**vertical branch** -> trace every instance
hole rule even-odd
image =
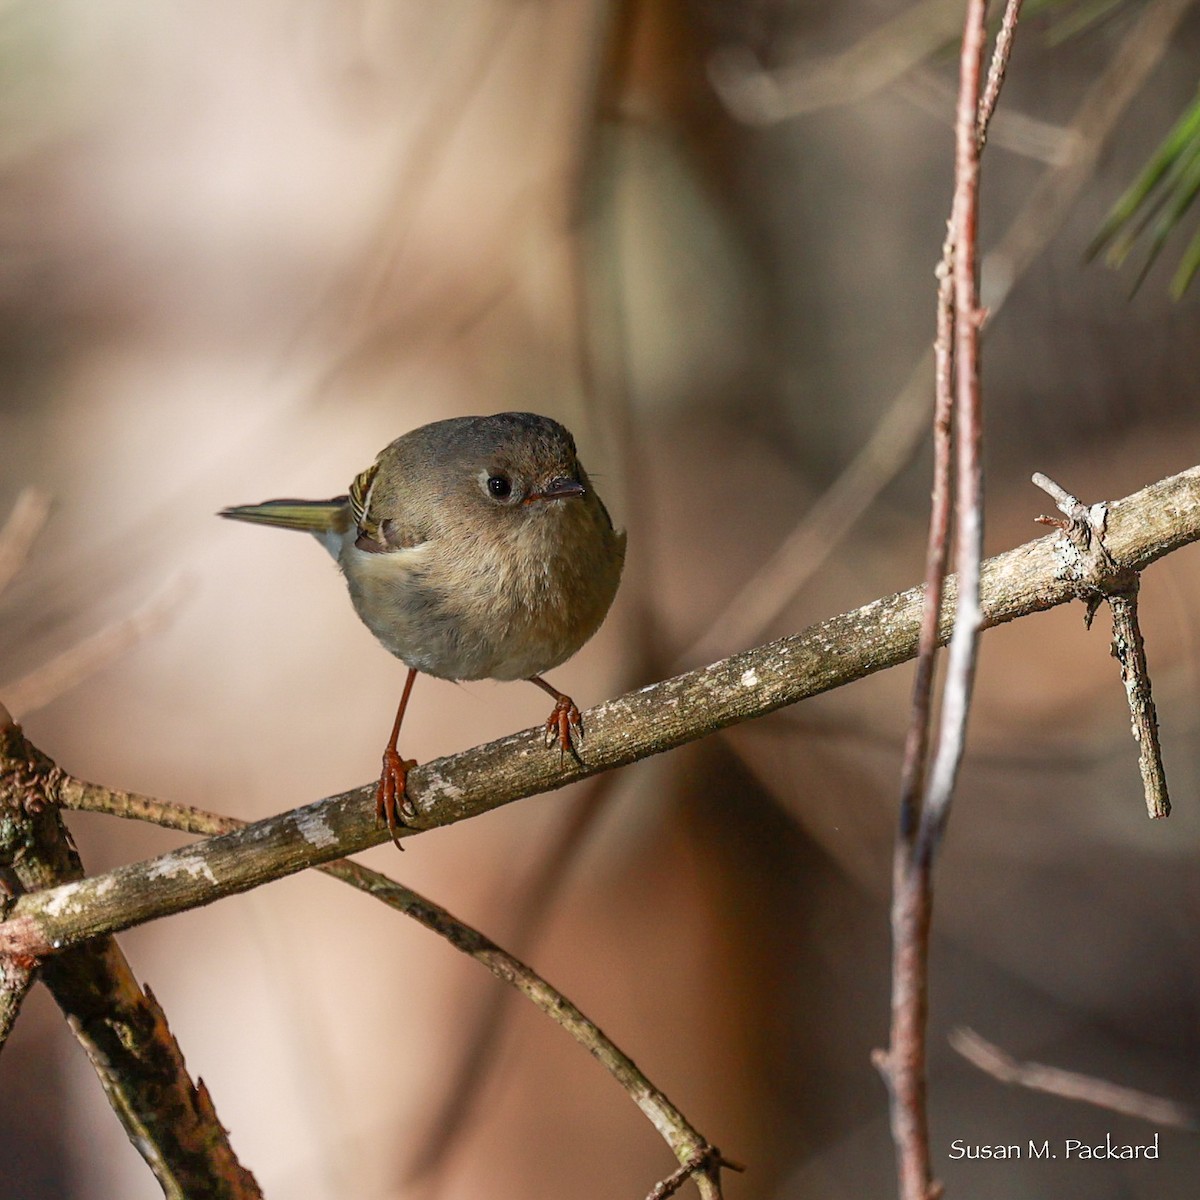
[[[902,772],[898,830],[893,867],[893,946],[890,1050],[875,1057],[889,1087],[893,1138],[896,1145],[901,1194],[907,1199],[927,1196],[931,1178],[925,1092],[924,1035],[927,1008],[924,963],[930,915],[928,896],[912,884],[913,853],[921,810],[929,748],[935,656],[948,553],[951,510],[954,334],[953,229],[950,225],[938,270],[937,334],[935,344],[934,479],[926,556],[925,589],[910,724],[906,740]]]
[[[977,126],[986,31],[986,0],[970,0],[961,58],[960,90],[956,126],[955,189],[950,232],[955,249],[953,262],[956,492],[956,530],[955,563],[958,579],[955,621],[948,653],[949,660],[936,755],[925,794],[917,852],[920,857],[930,855],[947,817],[962,754],[982,616],[979,592],[982,551],[982,419],[978,351],[982,314],[978,304],[977,267],[977,236],[980,147]]]
[[[20,1010],[23,1000],[34,980],[35,964],[27,958],[0,953],[0,1051],[2,1051]],[[22,831],[20,821],[4,820],[0,824],[0,921],[6,919],[19,887],[8,865],[19,847]],[[0,739],[6,737],[15,724],[7,708],[0,702]],[[7,525],[0,533],[0,568],[3,564],[3,549],[8,529]],[[0,570],[0,585],[4,580],[3,570]],[[4,815],[0,805],[0,820]]]
[[[194,1084],[186,1071],[182,1054],[149,990],[141,990],[114,936],[89,941],[44,960],[37,969],[91,1061],[113,1109],[170,1200],[202,1196],[216,1200],[255,1200],[262,1195],[252,1175],[238,1163],[203,1084]],[[34,748],[0,707],[0,874],[15,893],[40,890],[85,876],[82,866],[60,818],[53,794],[61,772]],[[0,956],[0,974],[19,989],[37,963]],[[0,1003],[0,1013],[15,1015],[14,1003]]]
[[[955,125],[955,191],[949,228],[938,273],[937,334],[935,344],[935,472],[926,563],[926,588],[912,710],[901,779],[900,820],[893,870],[893,972],[890,1044],[887,1053],[874,1056],[888,1086],[900,1192],[902,1200],[930,1200],[941,1193],[931,1170],[926,1092],[926,1036],[933,859],[947,819],[963,751],[982,617],[979,588],[982,553],[982,414],[979,368],[979,334],[983,316],[978,303],[977,230],[980,157],[1010,54],[1021,0],[1009,0],[984,93],[982,79],[986,32],[986,0],[969,0],[960,63],[960,84]],[[955,481],[955,564],[958,575],[957,603],[935,757],[927,774],[932,716],[933,668],[949,543],[951,476]]]
[[[0,955],[0,1051],[2,1051],[18,1014],[24,997],[33,981],[33,971],[31,967],[17,961],[10,955]]]
[[[926,555],[925,594],[919,638],[917,667],[913,690],[912,714],[906,740],[901,782],[900,825],[897,854],[907,857],[915,835],[920,796],[924,786],[931,723],[933,671],[949,544],[952,474],[954,293],[952,267],[955,250],[949,229],[938,269],[937,333],[935,343],[934,479]]]
[[[1007,70],[1023,0],[1008,0],[998,33],[982,97],[979,103],[977,136],[978,148],[981,154],[986,142],[988,127],[996,106]]]
[[[1169,816],[1171,809],[1158,733],[1157,716],[1152,695],[1143,639],[1140,630],[1137,607],[1138,582],[1136,578],[1126,591],[1110,594],[1106,597],[1111,611],[1113,627],[1113,653],[1119,663],[1131,713],[1131,728],[1139,750],[1139,768],[1142,778],[1148,814],[1153,820]]]

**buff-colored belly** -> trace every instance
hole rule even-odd
[[[445,559],[433,552],[430,544],[383,554],[364,552],[350,543],[339,557],[357,613],[384,646],[412,668],[443,678],[516,680],[547,671],[571,656],[597,630],[611,602],[620,574],[620,558],[603,569],[613,577],[594,580],[586,604],[568,603],[567,598],[581,591],[571,586],[573,573],[588,569],[587,563],[546,561],[504,563],[481,556],[477,562],[460,555],[445,569]]]

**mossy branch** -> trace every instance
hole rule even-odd
[[[180,1200],[201,1195],[218,1200],[256,1200],[262,1195],[252,1175],[238,1162],[203,1082],[194,1083],[188,1074],[181,1051],[153,994],[139,987],[128,962],[113,936],[103,936],[42,961],[18,954],[0,955],[0,982],[9,999],[0,1006],[0,1048],[26,988],[37,973],[50,991],[95,1069],[108,1098],[132,1142],[156,1176],[167,1200]],[[83,878],[83,867],[45,785],[62,774],[25,740],[0,708],[0,877],[11,895],[45,894],[45,889]]]

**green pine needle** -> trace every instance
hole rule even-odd
[[[1116,203],[1087,250],[1089,260],[1104,249],[1108,264],[1119,268],[1143,234],[1149,230],[1149,245],[1133,290],[1137,289],[1200,192],[1200,99],[1198,95],[1157,149],[1141,173]],[[1200,233],[1187,248],[1171,283],[1171,293],[1177,297],[1185,291],[1200,266]]]

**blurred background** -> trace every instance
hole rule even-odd
[[[355,619],[334,566],[311,539],[214,520],[218,507],[283,495],[334,496],[396,435],[437,417],[527,408],[564,420],[630,543],[625,583],[603,631],[553,679],[584,706],[914,584],[922,575],[935,275],[948,209],[960,2],[529,2],[8,0],[0,8],[0,510],[37,536],[0,599],[0,694],[38,745],[76,776],[253,819],[373,778],[404,674]],[[364,856],[527,957],[617,1040],[725,1153],[749,1165],[726,1195],[774,1200],[895,1194],[885,1094],[868,1055],[887,1040],[890,856],[910,671],[901,668],[607,778]],[[1104,613],[1089,635],[1075,605],[986,636],[967,762],[938,877],[931,1035],[934,1163],[953,1196],[1190,1197],[1200,1164],[1195,1135],[1165,1131],[1157,1163],[953,1163],[950,1141],[1148,1140],[1148,1125],[1001,1086],[953,1054],[946,1034],[966,1024],[1013,1052],[1192,1104],[1200,1100],[1197,550],[1155,565],[1142,582],[1143,618],[1176,814],[1148,822]],[[121,937],[266,1195],[293,1199],[641,1196],[675,1164],[625,1095],[580,1048],[519,1000],[497,1010],[502,985],[428,933],[329,879],[303,876]],[[989,554],[1032,538],[1049,501],[1027,482],[1040,469],[1086,500],[1121,496],[1197,463],[1198,291],[1169,299],[1170,249],[1131,299],[1136,269],[1114,272],[1083,257],[1104,216],[1195,93],[1200,18],[1183,0],[1129,1],[1066,38],[1080,5],[1027,15],[984,163],[983,219]],[[159,1195],[47,994],[35,991],[0,1062],[0,1194],[24,1200]],[[533,688],[419,680],[401,748],[422,761],[541,721],[545,698]],[[68,821],[91,872],[177,846],[180,836],[92,815]],[[484,1069],[464,1083],[464,1062],[482,1044]]]

